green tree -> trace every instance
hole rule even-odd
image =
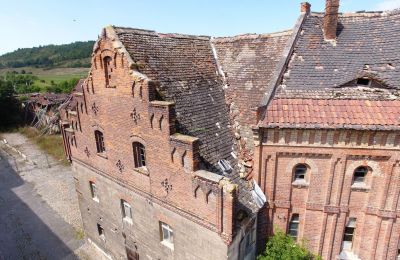
[[[259,260],[305,260],[322,259],[322,258],[311,253],[304,245],[304,243],[298,245],[293,239],[293,238],[287,235],[281,231],[277,231],[274,236],[272,236],[268,241],[264,252],[256,258]]]
[[[5,81],[0,77],[0,113],[1,117],[0,122],[0,129],[5,129],[13,127],[20,123],[21,117],[21,112],[20,114],[21,107],[19,101],[15,97],[15,92],[11,82]]]

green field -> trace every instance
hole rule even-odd
[[[40,78],[33,83],[38,86],[43,90],[47,87],[52,85],[51,82],[58,83],[68,80],[76,78],[78,79],[86,77],[90,68],[62,68],[48,69],[29,67],[22,67],[20,68],[14,68],[0,69],[0,75],[4,75],[8,72],[17,71],[20,75],[23,70],[27,74],[31,74],[36,76]]]

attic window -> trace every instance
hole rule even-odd
[[[218,164],[221,169],[224,173],[230,173],[232,171],[232,167],[230,166],[229,162],[224,159],[222,159],[218,161]]]
[[[370,84],[370,79],[366,78],[358,78],[357,81],[357,85],[369,86]]]

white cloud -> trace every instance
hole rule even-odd
[[[383,0],[383,1],[377,4],[376,9],[379,10],[390,10],[398,8],[400,8],[400,0]]]

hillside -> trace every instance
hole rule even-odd
[[[76,42],[68,44],[56,45],[51,45],[29,48],[23,48],[0,56],[0,68],[13,68],[28,67],[45,68],[49,69],[54,68],[65,68],[90,67],[90,58],[92,50],[95,41],[88,41],[86,42]]]

